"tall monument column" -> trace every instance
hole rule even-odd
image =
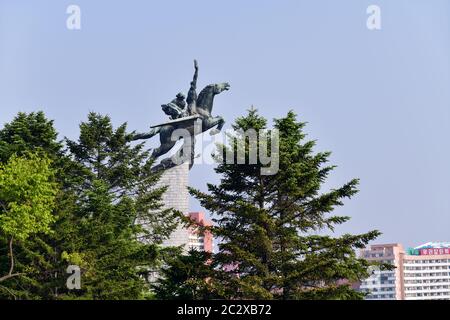
[[[186,162],[182,164],[168,169],[164,171],[157,185],[157,187],[167,186],[168,187],[162,198],[164,205],[163,209],[172,208],[186,214],[189,212],[189,194],[187,189],[189,182],[189,163]],[[189,234],[188,229],[180,225],[171,235],[169,239],[165,240],[163,243],[164,246],[178,246],[187,245],[189,241]]]

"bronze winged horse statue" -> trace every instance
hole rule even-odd
[[[194,60],[195,73],[186,100],[188,105],[187,110],[176,119],[156,126],[151,127],[150,131],[146,133],[135,134],[132,140],[149,139],[158,134],[160,139],[160,146],[153,150],[151,157],[156,159],[170,151],[178,141],[172,137],[176,129],[184,129],[191,136],[190,143],[191,157],[190,168],[193,164],[195,135],[211,129],[210,134],[213,135],[220,132],[225,122],[221,116],[211,116],[215,96],[224,91],[229,90],[230,86],[227,82],[207,85],[197,96],[196,89],[198,74],[198,62]],[[162,162],[153,169],[157,170],[166,169],[177,164],[171,158],[160,161]],[[196,123],[201,123],[200,132],[196,132]],[[176,156],[181,156],[183,152],[183,147],[177,152]],[[171,108],[167,105],[161,105],[164,111]]]

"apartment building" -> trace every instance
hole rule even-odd
[[[373,245],[366,249],[361,251],[361,257],[371,261],[389,263],[395,266],[395,270],[390,271],[377,268],[372,268],[370,277],[362,281],[358,289],[368,293],[366,299],[371,300],[425,300],[450,299],[450,243],[444,242],[430,242],[414,248],[410,248],[405,252],[401,244],[391,244]]]
[[[450,243],[434,243],[430,242],[411,250],[404,256],[403,265],[404,289],[404,298],[407,300],[428,300],[433,299],[446,300],[450,300]]]
[[[361,282],[359,289],[364,292],[368,293],[366,300],[401,300],[403,297],[402,265],[403,261],[404,250],[401,244],[395,243],[393,244],[388,244],[372,245],[369,249],[361,250],[361,257],[362,257],[370,261],[374,261],[380,263],[388,263],[396,267],[394,270],[381,270],[376,267],[370,269],[371,276]]]
[[[189,237],[188,248],[192,250],[192,248],[197,250],[209,252],[213,252],[213,237],[210,231],[201,232],[198,228],[192,227],[188,229]],[[212,222],[206,219],[203,212],[189,212],[189,218],[194,221],[197,225],[201,227],[205,227],[212,226]]]

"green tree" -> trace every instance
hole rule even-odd
[[[0,130],[0,162],[5,163],[15,153],[21,155],[34,151],[43,157],[51,159],[51,166],[55,173],[55,179],[60,187],[53,212],[54,220],[49,227],[54,231],[46,235],[43,231],[16,244],[14,251],[16,259],[15,270],[25,275],[3,282],[4,289],[0,291],[0,298],[33,299],[68,299],[72,298],[91,299],[133,299],[143,297],[142,290],[146,290],[145,272],[159,263],[159,243],[168,236],[176,224],[176,214],[170,210],[160,210],[160,196],[165,188],[153,188],[159,176],[150,171],[151,162],[142,145],[131,146],[125,124],[113,131],[110,118],[90,113],[88,122],[80,124],[80,137],[77,142],[67,141],[68,150],[64,150],[62,143],[57,141],[57,133],[51,121],[47,120],[42,112],[27,114],[20,114]],[[82,267],[82,291],[68,291],[65,285],[68,275],[65,270],[71,263]],[[8,242],[0,236],[0,252],[8,254]],[[136,223],[139,218],[150,227],[144,230]],[[8,266],[9,260],[1,266]]]
[[[80,136],[78,141],[67,140],[68,148],[73,161],[76,165],[73,172],[78,179],[71,188],[76,198],[76,205],[73,212],[76,229],[64,254],[64,258],[70,263],[79,264],[82,269],[82,289],[78,292],[65,292],[67,297],[73,297],[95,299],[140,299],[148,289],[146,278],[148,270],[156,266],[159,252],[159,244],[171,234],[178,222],[178,213],[170,209],[161,210],[161,197],[166,188],[155,188],[160,175],[151,170],[153,162],[143,144],[130,145],[132,133],[126,133],[126,123],[114,130],[109,117],[90,112],[87,122],[80,124]]]
[[[204,251],[190,250],[186,255],[179,252],[173,252],[164,259],[165,263],[158,275],[158,280],[151,286],[157,298],[163,300],[196,300],[213,299],[221,296],[216,293],[216,289],[211,281],[214,276],[214,268],[211,264],[212,254]]]
[[[313,152],[315,141],[306,141],[303,130],[305,123],[297,122],[295,113],[289,112],[285,118],[276,119],[274,127],[279,131],[279,151],[271,155],[278,157],[279,169],[274,175],[263,175],[261,169],[267,165],[258,160],[256,164],[237,164],[238,144],[246,146],[245,151],[248,159],[250,140],[242,133],[252,129],[256,130],[260,142],[271,145],[266,136],[258,134],[267,127],[266,120],[254,110],[250,110],[247,116],[238,118],[233,127],[239,131],[228,146],[220,145],[215,156],[219,163],[216,171],[222,178],[218,185],[208,184],[209,193],[191,189],[191,194],[201,201],[203,207],[214,213],[216,225],[212,230],[215,236],[220,239],[219,250],[214,259],[218,268],[214,278],[217,287],[223,288],[223,298],[243,299],[359,299],[364,296],[339,280],[345,279],[353,281],[366,277],[368,264],[365,260],[356,258],[355,249],[362,248],[380,234],[377,230],[358,235],[345,234],[339,237],[332,237],[334,227],[347,221],[349,217],[332,215],[333,209],[343,205],[344,198],[351,198],[357,191],[358,180],[354,179],[338,188],[323,192],[323,183],[335,167],[327,164],[330,152]],[[228,163],[222,160],[234,150],[235,163]]]
[[[0,131],[0,162],[6,163],[13,154],[20,156],[29,152],[36,152],[40,151],[45,153],[51,160],[56,160],[57,156],[60,156],[62,152],[62,145],[57,140],[57,133],[53,125],[53,121],[47,119],[42,111],[38,112],[33,112],[28,114],[21,112],[9,123],[5,124]]]
[[[13,247],[15,242],[24,242],[31,236],[41,233],[47,234],[51,232],[50,227],[55,218],[52,213],[57,192],[57,186],[54,180],[54,173],[50,166],[50,161],[45,158],[41,158],[34,154],[29,154],[25,157],[12,156],[6,164],[0,164],[0,236],[4,241],[8,243],[9,269],[5,275],[6,257],[2,257],[0,267],[1,272],[0,277],[0,283],[25,274],[20,272],[15,272],[15,260]]]
[[[20,113],[9,123],[5,124],[0,131],[0,163],[5,163],[14,155],[26,155],[31,152],[43,158],[51,159],[50,165],[59,188],[53,211],[54,220],[50,227],[54,232],[47,234],[41,232],[36,234],[24,241],[16,243],[15,252],[16,261],[15,267],[23,276],[12,279],[3,285],[9,290],[0,290],[0,298],[6,298],[27,299],[54,298],[57,293],[57,288],[64,285],[65,269],[68,264],[61,259],[61,248],[70,237],[73,227],[70,221],[71,208],[74,203],[74,197],[66,191],[71,179],[74,175],[70,175],[71,161],[65,156],[62,143],[57,140],[57,132],[53,125],[53,121],[47,119],[43,112]],[[8,253],[8,244],[6,240],[0,238],[0,251]]]

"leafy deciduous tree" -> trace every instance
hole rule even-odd
[[[57,193],[57,184],[53,181],[54,173],[50,167],[50,162],[48,159],[39,157],[35,154],[29,154],[25,157],[12,156],[6,164],[0,164],[0,236],[7,240],[9,251],[9,270],[7,274],[0,277],[0,283],[23,274],[19,272],[14,272],[15,268],[15,260],[13,248],[14,241],[21,242],[26,241],[30,236],[41,233],[47,234],[51,232],[50,226],[54,219],[52,212],[54,207],[55,198]],[[0,271],[4,272],[3,267],[0,267]],[[5,266],[4,259],[3,260],[1,265]]]

